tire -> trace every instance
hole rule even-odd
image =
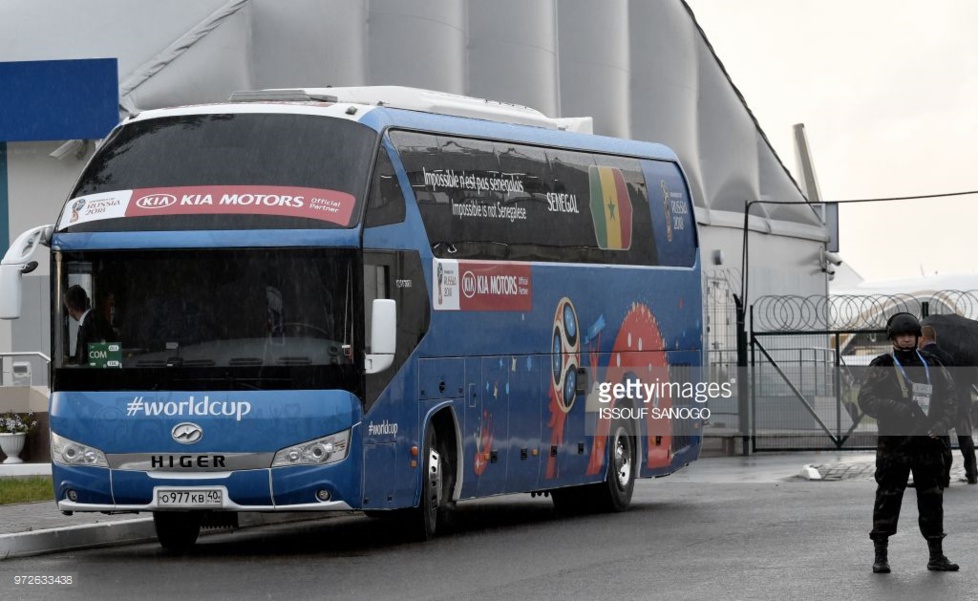
[[[625,421],[618,421],[613,426],[609,447],[609,464],[606,480],[599,490],[599,509],[610,512],[619,512],[624,511],[629,507],[631,500],[638,468],[636,443],[631,422]]]
[[[604,482],[589,485],[569,487],[551,490],[550,494],[557,512],[562,515],[571,516],[600,512],[620,512],[626,510],[630,504],[637,472],[637,449],[631,421],[618,421],[613,425],[612,432],[609,436],[608,455],[609,462],[607,474]]]
[[[190,512],[153,512],[154,525],[157,537],[164,550],[173,553],[184,553],[194,546],[201,529],[201,517],[198,513]]]
[[[443,530],[447,520],[450,507],[451,489],[451,481],[449,452],[441,442],[433,426],[426,431],[423,455],[422,491],[418,506],[410,512],[408,528],[410,539],[418,541],[428,541]]]

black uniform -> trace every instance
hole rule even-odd
[[[978,468],[976,464],[975,448],[971,432],[970,407],[970,386],[966,386],[962,383],[955,383],[958,405],[955,419],[952,425],[956,432],[960,448],[964,461],[967,481],[971,483],[978,481]],[[937,358],[945,368],[955,367],[956,363],[953,356],[933,342],[929,342],[923,346],[921,350]],[[950,436],[944,436],[945,446],[944,452],[945,470],[943,485],[946,489],[950,484],[950,473],[953,462]]]
[[[897,524],[908,477],[912,472],[916,488],[920,530],[925,539],[939,541],[944,537],[943,513],[944,443],[942,439],[954,422],[957,410],[954,385],[947,372],[934,357],[914,350],[896,350],[876,358],[871,362],[866,381],[861,387],[858,399],[863,412],[877,420],[879,432],[875,477],[878,484],[873,515],[873,527],[869,538],[883,541],[897,532]]]
[[[88,344],[95,342],[104,342],[112,337],[106,333],[110,330],[106,322],[98,317],[94,311],[88,311],[83,317],[77,332],[75,350],[72,357],[75,363],[83,365],[88,363]]]

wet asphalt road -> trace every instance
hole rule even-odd
[[[78,551],[0,562],[0,589],[19,599],[365,599],[430,600],[550,599],[569,600],[622,599],[978,599],[978,554],[973,550],[978,530],[978,487],[957,485],[946,492],[946,554],[963,567],[956,575],[927,572],[926,546],[916,529],[914,492],[908,490],[900,534],[891,540],[891,575],[871,574],[872,546],[867,536],[874,486],[872,480],[821,482],[775,477],[735,481],[697,477],[693,470],[666,479],[638,482],[632,508],[624,514],[558,517],[549,499],[515,496],[462,504],[453,533],[426,543],[403,543],[386,522],[355,515],[206,536],[189,556],[165,556],[155,543]],[[16,575],[72,575],[72,585],[15,585]]]

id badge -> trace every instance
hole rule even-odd
[[[924,414],[929,416],[929,411],[932,393],[932,385],[923,383],[913,383],[913,399],[920,407],[923,410]]]

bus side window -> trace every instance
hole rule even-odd
[[[373,227],[404,222],[405,216],[405,201],[392,163],[385,148],[381,147],[379,150],[372,179],[371,187],[366,208],[365,227]]]

